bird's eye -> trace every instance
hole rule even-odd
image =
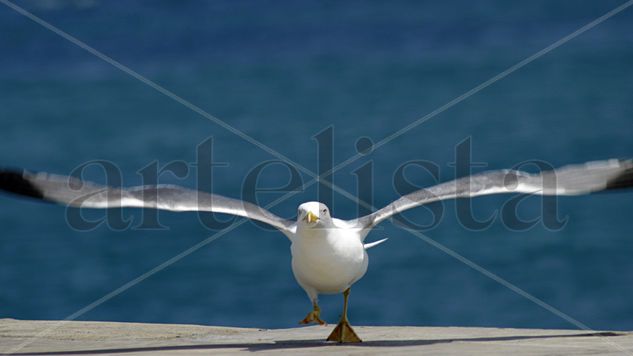
[[[323,209],[322,213],[323,211],[323,213],[327,213],[327,209]]]

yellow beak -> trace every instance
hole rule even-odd
[[[306,219],[308,223],[314,223],[318,221],[319,219],[319,217],[311,212],[309,210],[306,215]]]

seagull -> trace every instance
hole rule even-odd
[[[633,187],[633,160],[612,159],[565,166],[560,168],[533,174],[516,170],[493,170],[446,182],[405,195],[371,214],[352,220],[343,220],[332,217],[331,212],[325,204],[312,201],[299,205],[296,221],[284,219],[257,205],[244,201],[172,185],[150,185],[125,188],[103,186],[73,177],[42,173],[35,173],[24,170],[0,170],[0,190],[20,195],[73,207],[96,208],[113,208],[132,207],[149,208],[181,212],[186,211],[200,211],[229,214],[252,219],[271,225],[283,233],[291,241],[292,271],[299,285],[305,290],[312,304],[312,309],[300,323],[306,324],[313,323],[326,324],[321,320],[318,299],[319,294],[343,294],[344,300],[340,321],[326,340],[342,343],[361,341],[349,322],[347,314],[348,302],[351,286],[366,274],[368,263],[367,249],[382,243],[387,239],[365,244],[365,237],[376,225],[403,211],[429,203],[448,199],[467,198],[493,194],[514,193],[545,195],[577,195],[615,189]]]

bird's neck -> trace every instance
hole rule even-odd
[[[324,224],[320,224],[315,226],[308,226],[304,224],[299,224],[297,228],[297,233],[303,236],[307,237],[322,236],[327,233],[327,231],[331,229],[332,227]]]

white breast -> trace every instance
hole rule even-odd
[[[312,289],[318,293],[339,293],[346,289],[363,276],[367,270],[368,258],[358,232],[352,229],[335,227],[330,229],[319,228],[306,231],[297,231],[297,235],[293,240],[291,248],[292,256],[292,268],[296,279],[305,290]]]

